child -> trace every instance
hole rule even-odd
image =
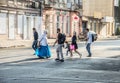
[[[71,53],[70,49],[70,45],[67,40],[66,42],[65,40],[66,45],[65,49],[67,49],[66,56],[68,56],[69,51]]]

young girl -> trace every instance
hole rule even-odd
[[[71,49],[71,58],[73,55],[72,50],[74,50],[78,55],[79,53],[80,59],[82,55],[82,54],[77,51],[78,47],[77,42],[76,32],[74,32],[74,34],[72,38],[72,42],[71,45],[74,46],[74,49]]]
[[[66,46],[65,48],[67,49],[66,56],[68,56],[69,51],[71,55],[70,45],[67,40],[66,42],[65,40]]]

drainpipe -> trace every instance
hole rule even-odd
[[[43,28],[43,19],[42,21],[43,17],[43,10],[44,6],[43,8],[44,4],[44,0],[39,0],[40,8],[39,6],[40,10],[40,16],[39,14],[40,18],[40,23],[41,21],[40,30],[40,36],[42,34]]]

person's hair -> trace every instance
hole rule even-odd
[[[33,28],[33,30],[36,30],[36,28]]]
[[[68,41],[66,41],[64,42],[68,44]]]
[[[87,31],[90,31],[88,30],[90,29],[86,28]]]
[[[74,30],[74,35],[76,35],[76,32]]]
[[[47,32],[48,31],[44,30],[44,33],[47,34]]]
[[[60,28],[56,28],[58,29],[56,30],[60,32]]]

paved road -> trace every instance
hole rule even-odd
[[[55,62],[53,58],[55,58],[56,57],[55,50],[52,46],[52,49],[51,47],[53,55],[51,59],[41,60],[36,58],[36,56],[33,56],[33,50],[30,48],[4,49],[0,49],[0,83],[120,83],[120,44],[120,40],[113,40],[109,41],[98,41],[93,44],[92,49],[93,53],[93,57],[91,58],[87,58],[87,52],[86,52],[84,43],[80,43],[79,46],[79,50],[83,55],[82,59],[80,59],[75,53],[74,56],[72,59],[67,56],[64,58],[66,59],[64,63],[59,62]]]

